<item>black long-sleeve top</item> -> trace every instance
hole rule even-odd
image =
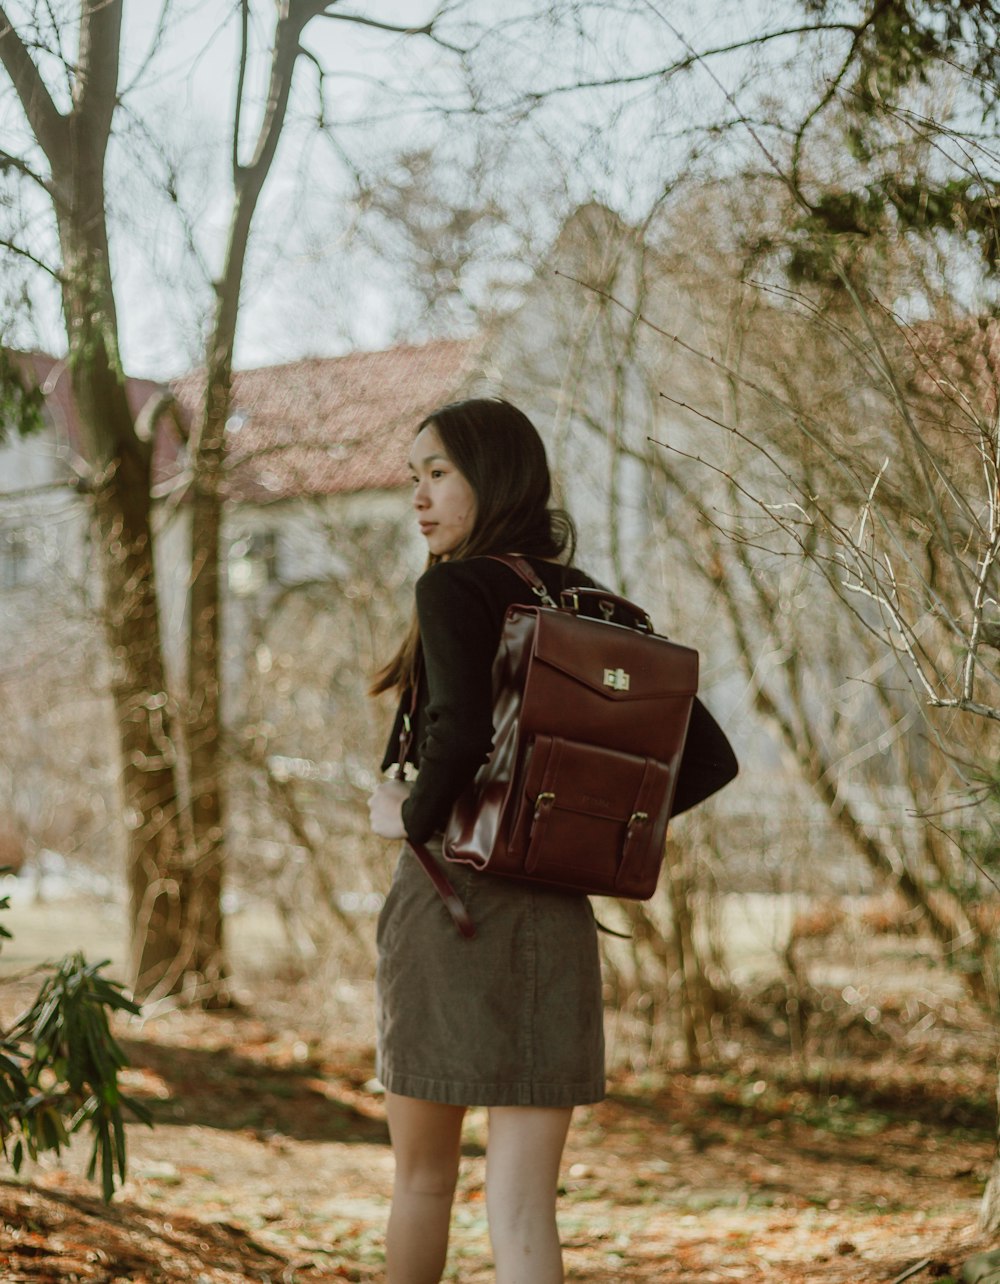
[[[508,606],[536,600],[512,568],[486,557],[436,563],[421,576],[416,585],[416,606],[423,656],[423,673],[409,758],[418,768],[418,776],[402,810],[403,824],[411,841],[424,842],[444,827],[453,804],[488,757],[494,740],[492,670]],[[701,702],[696,700],[678,778],[673,815],[694,805],[735,777],[739,766],[724,733]],[[554,599],[566,587],[594,587],[594,581],[577,569],[530,556],[529,561]],[[400,705],[382,765],[385,771],[398,760],[399,740],[406,703]]]

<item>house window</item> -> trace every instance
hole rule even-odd
[[[230,547],[228,561],[228,581],[230,592],[237,596],[252,596],[277,580],[277,537],[274,531],[261,531],[249,534],[235,541]]]
[[[11,589],[27,585],[31,582],[33,569],[32,542],[30,533],[25,528],[12,528],[0,529],[0,588]]]

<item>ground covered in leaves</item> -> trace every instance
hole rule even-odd
[[[619,1071],[604,1104],[579,1110],[566,1155],[561,1221],[569,1280],[668,1283],[686,1281],[846,1282],[949,1279],[971,1252],[987,1246],[974,1230],[977,1205],[995,1148],[993,1037],[984,1021],[955,1013],[951,1028],[935,1013],[935,1039],[927,1040],[927,1015],[914,1012],[887,1037],[888,1014],[877,1037],[842,1029],[835,1055],[792,1058],[764,1028],[747,1029],[719,1063],[693,1072]],[[109,1209],[83,1179],[87,1146],[0,1182],[0,1276],[27,1284],[138,1282],[361,1281],[380,1279],[392,1165],[369,1044],[315,1038],[259,1007],[253,1014],[172,1012],[119,1030],[133,1066],[125,1075],[126,1087],[154,1110],[157,1127],[130,1129],[130,1178]],[[485,1115],[470,1112],[447,1279],[482,1284],[492,1278],[483,1192]]]

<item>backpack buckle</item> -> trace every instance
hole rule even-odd
[[[533,594],[540,599],[543,605],[554,608],[556,607],[556,603],[543,585],[530,584],[530,587]]]
[[[534,815],[533,820],[537,820],[542,812],[543,808],[549,808],[554,802],[556,796],[554,792],[545,791],[540,793],[536,796]]]

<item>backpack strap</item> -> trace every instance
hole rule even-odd
[[[418,860],[441,898],[460,933],[469,940],[476,935],[476,929],[460,897],[425,845],[406,839],[407,846]],[[402,780],[405,766],[413,736],[418,698],[420,672],[418,668],[411,690],[409,708],[403,715],[399,741],[399,751],[396,778]]]
[[[422,866],[443,902],[460,933],[469,940],[476,935],[476,929],[464,904],[451,883],[435,861],[427,847],[423,844],[407,840],[407,844]]]
[[[534,595],[541,600],[543,605],[558,609],[558,604],[553,600],[544,583],[527,560],[523,556],[516,554],[483,555],[508,566],[512,570],[530,587]]]

